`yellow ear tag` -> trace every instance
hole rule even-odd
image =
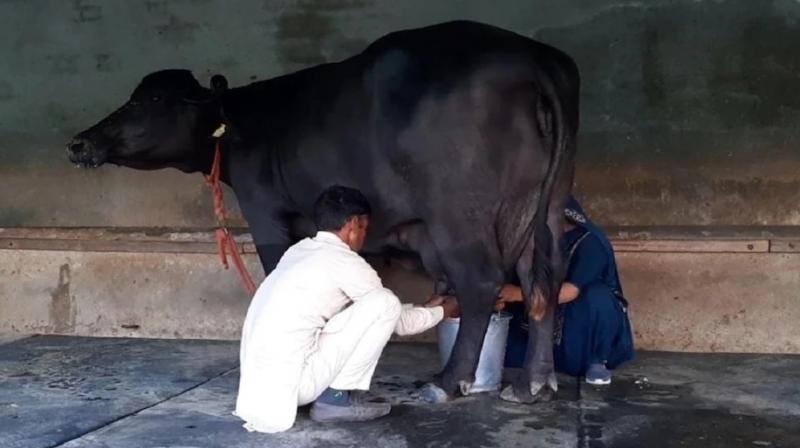
[[[216,138],[220,138],[226,131],[226,126],[223,122],[213,133],[212,136]]]

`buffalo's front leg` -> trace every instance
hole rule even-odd
[[[256,202],[248,198],[244,199],[240,198],[239,202],[243,214],[247,221],[265,275],[269,275],[276,266],[283,255],[290,246],[291,242],[289,223],[282,216],[281,210],[277,208],[269,208],[264,204],[271,204],[266,200],[262,203]]]
[[[256,244],[256,250],[265,273],[267,275],[276,267],[279,260],[289,247],[288,243],[275,243],[269,244]]]
[[[459,294],[459,302],[461,306],[461,314],[459,330],[451,355],[437,382],[449,396],[459,393],[464,396],[468,394],[475,380],[475,375],[484,338],[490,321],[494,300],[486,300],[486,298],[492,299],[498,288],[492,284],[488,284],[481,286],[473,285],[475,293]],[[455,288],[459,290],[459,283]]]
[[[474,250],[458,253],[450,253],[441,257],[443,263],[447,272],[448,280],[455,289],[461,311],[459,331],[449,359],[443,370],[436,378],[433,385],[429,386],[425,398],[431,401],[443,401],[458,394],[467,395],[474,382],[474,377],[484,339],[490,320],[497,294],[503,280],[502,273],[497,267],[497,263],[491,263],[485,252]]]

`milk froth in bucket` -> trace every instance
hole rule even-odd
[[[506,312],[492,314],[481,351],[479,361],[475,375],[475,382],[470,390],[474,393],[499,390],[501,385],[506,345],[511,314]],[[437,327],[440,359],[443,367],[447,362],[454,346],[460,323],[460,318],[446,318]]]

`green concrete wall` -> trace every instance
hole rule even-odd
[[[558,46],[574,56],[583,73],[582,124],[577,190],[599,222],[622,225],[800,225],[800,42],[800,3],[791,0],[659,1],[564,0],[558,1],[286,0],[175,0],[2,0],[0,10],[0,226],[212,226],[210,204],[200,178],[169,171],[147,173],[109,167],[94,171],[75,170],[65,160],[64,143],[75,132],[91,124],[121,104],[141,77],[150,71],[171,67],[191,68],[202,82],[219,71],[235,85],[350,56],[388,31],[461,18],[478,20],[505,27]]]

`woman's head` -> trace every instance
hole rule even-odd
[[[570,196],[565,207],[564,216],[564,228],[566,232],[586,223],[587,219],[585,213],[580,205],[574,197]]]

